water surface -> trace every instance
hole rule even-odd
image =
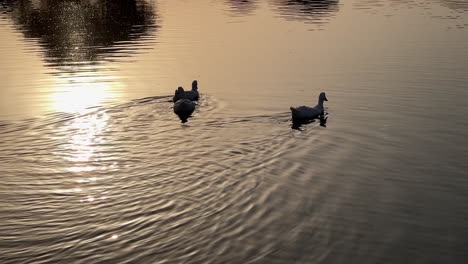
[[[460,0],[302,1],[283,0],[233,1],[156,1],[0,1],[0,174],[0,263],[328,263],[466,263],[468,207],[466,166],[468,71],[468,2]],[[188,87],[197,78],[202,96],[194,116],[184,125],[172,112],[171,95],[178,86]],[[326,126],[316,122],[291,130],[289,106],[314,105],[320,92],[328,93]]]

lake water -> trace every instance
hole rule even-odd
[[[468,263],[468,131],[468,0],[343,0],[184,1],[180,0],[130,1],[26,1],[0,0],[0,263]],[[171,97],[178,86],[189,88],[193,79],[198,80],[201,98],[193,117],[183,125],[172,110]],[[320,92],[327,92],[327,124],[312,123],[292,130],[289,106],[314,105]]]

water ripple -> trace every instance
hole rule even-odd
[[[21,260],[34,260],[38,262],[86,260],[86,261],[121,260],[125,262],[157,261],[211,263],[215,260],[248,261],[270,253],[280,245],[281,241],[275,239],[276,234],[290,230],[295,218],[284,221],[285,215],[301,207],[302,199],[296,197],[287,177],[300,169],[299,164],[283,164],[282,158],[294,142],[288,127],[288,115],[217,118],[220,104],[210,97],[204,96],[200,103],[200,109],[190,121],[193,125],[181,125],[171,111],[169,97],[145,98],[107,108],[101,107],[84,115],[52,114],[40,119],[2,126],[2,136],[5,140],[0,146],[1,153],[13,160],[3,159],[4,184],[0,193],[7,198],[3,202],[1,216],[17,215],[15,219],[1,217],[0,231],[6,236],[0,246],[3,252],[2,263],[12,263]],[[261,130],[252,130],[253,126],[264,126]],[[285,124],[279,129],[275,128],[279,122]]]

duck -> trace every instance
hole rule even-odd
[[[173,98],[173,102],[175,103],[176,102],[181,98],[182,94],[184,94],[186,99],[193,101],[198,101],[199,97],[198,87],[198,83],[195,79],[192,83],[192,89],[189,91],[184,91],[184,93],[177,93],[177,90]]]
[[[175,114],[179,117],[182,122],[183,123],[187,122],[187,120],[191,115],[195,109],[195,102],[186,98],[186,93],[182,87],[177,87],[179,88],[175,91],[175,95],[174,97],[178,96],[179,99],[174,103],[173,109]]]
[[[306,121],[318,118],[319,117],[323,117],[324,115],[324,101],[328,101],[325,92],[321,92],[319,95],[318,103],[317,105],[313,107],[305,106],[294,107],[290,107],[291,112],[293,121]]]

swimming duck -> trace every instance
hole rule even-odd
[[[182,87],[177,87],[179,88],[175,91],[175,95],[174,97],[178,96],[179,99],[174,103],[173,109],[175,114],[177,114],[183,123],[187,122],[188,116],[189,118],[195,109],[195,103],[192,101],[186,98],[186,93]]]
[[[316,106],[312,107],[305,106],[301,106],[294,108],[295,107],[290,107],[291,112],[293,121],[305,121],[318,118],[319,117],[324,116],[324,107],[323,105],[324,101],[328,101],[324,92],[321,92],[319,96],[318,104]]]
[[[184,93],[177,93],[177,90],[173,98],[173,102],[175,102],[181,98],[182,94],[185,94],[185,99],[187,99],[193,101],[197,101],[199,98],[198,88],[198,84],[197,80],[194,80],[192,83],[192,90],[190,91],[184,91]]]

